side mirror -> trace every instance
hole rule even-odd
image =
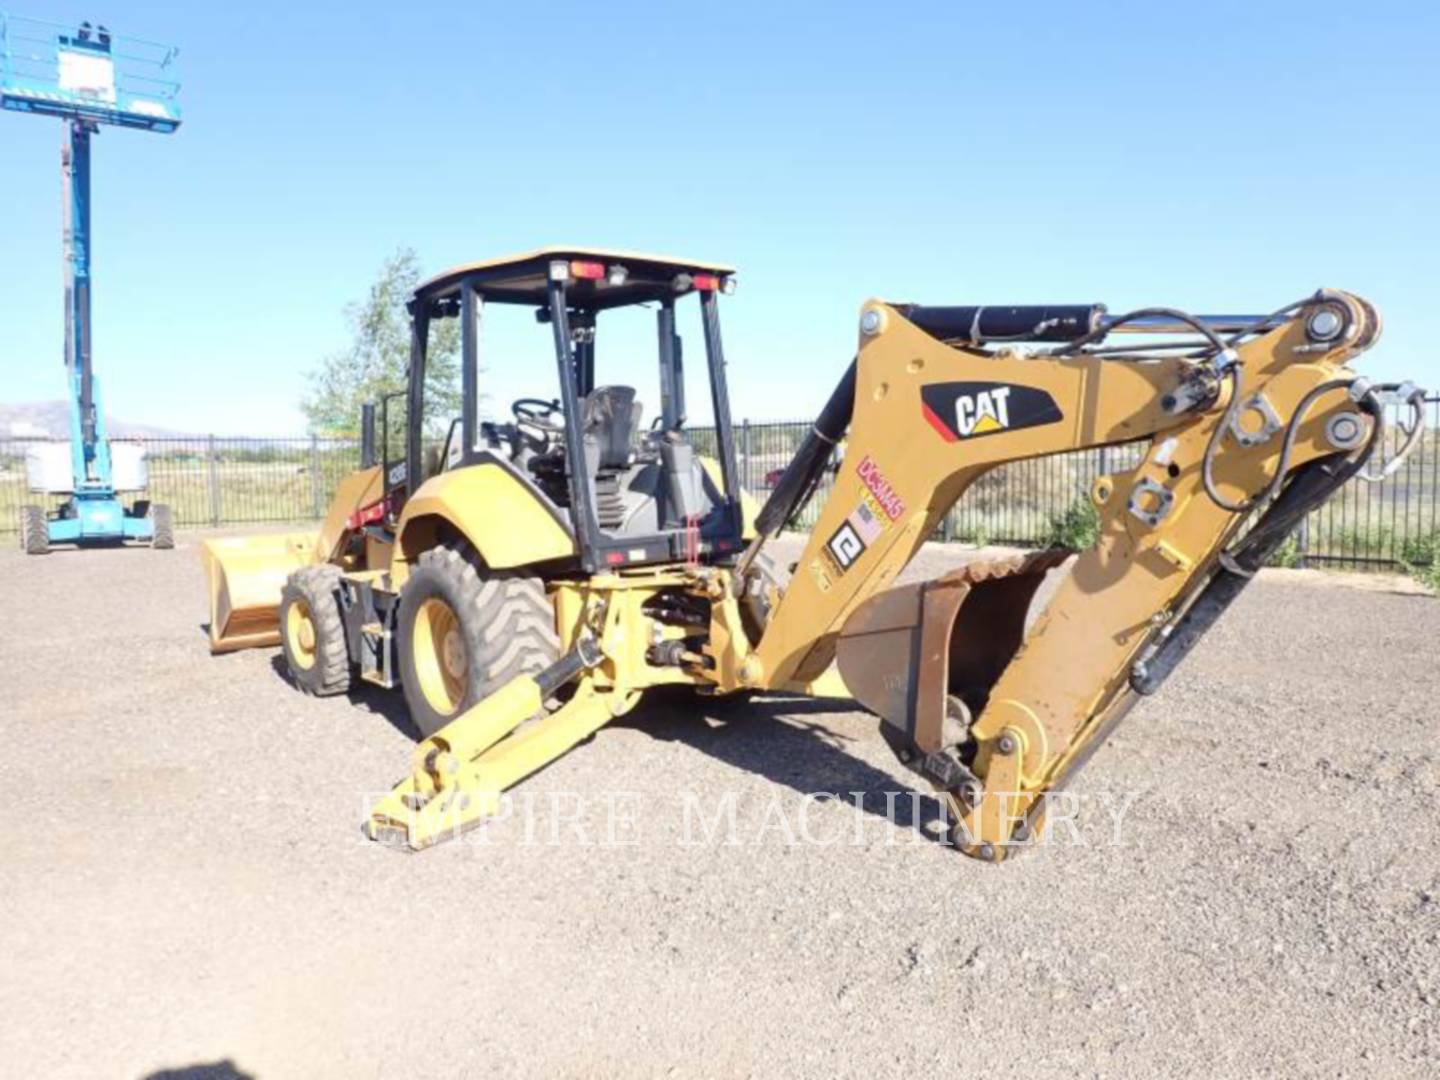
[[[362,468],[369,468],[377,464],[376,445],[376,406],[372,403],[366,403],[362,405],[361,426],[360,463]]]

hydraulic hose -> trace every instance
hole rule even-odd
[[[1142,318],[1158,316],[1173,319],[1191,327],[1208,341],[1217,355],[1224,354],[1228,348],[1227,343],[1219,337],[1216,331],[1191,314],[1173,308],[1154,307],[1135,310],[1107,320],[1086,334],[1057,349],[1051,351],[1045,355],[1058,356],[1069,355],[1086,345],[1102,339],[1121,325]]]
[[[1404,424],[1398,425],[1407,436],[1396,454],[1386,462],[1378,472],[1370,472],[1368,466],[1359,472],[1359,478],[1370,483],[1381,482],[1398,470],[1423,435],[1425,390],[1408,383],[1396,384],[1390,383],[1367,387],[1366,396],[1376,401],[1376,415],[1383,418],[1383,410],[1379,407],[1378,395],[1386,392],[1404,395],[1404,400],[1410,407],[1413,422],[1407,429]]]
[[[1289,464],[1300,423],[1318,398],[1324,394],[1339,389],[1348,389],[1353,380],[1338,379],[1328,381],[1311,389],[1299,402],[1287,426],[1275,474],[1263,492],[1246,501],[1234,503],[1221,496],[1213,479],[1213,464],[1219,444],[1226,431],[1232,430],[1234,421],[1242,410],[1242,396],[1243,382],[1240,366],[1234,363],[1229,369],[1232,386],[1232,396],[1219,423],[1209,439],[1202,460],[1202,478],[1207,495],[1217,506],[1234,513],[1242,513],[1274,497],[1284,482],[1289,470]],[[1383,418],[1376,408],[1371,414],[1376,426],[1383,426]]]

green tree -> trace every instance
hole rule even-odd
[[[361,405],[406,388],[410,348],[410,329],[406,303],[421,278],[418,256],[412,249],[403,246],[386,259],[364,300],[346,306],[345,317],[351,328],[352,340],[346,349],[332,354],[308,375],[309,387],[301,405],[312,430],[322,435],[353,436],[359,432]],[[459,320],[441,319],[430,323],[426,370],[425,407],[426,430],[441,433],[460,411],[459,348]],[[403,401],[391,404],[391,430],[396,430],[404,415]]]

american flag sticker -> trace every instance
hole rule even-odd
[[[848,518],[848,522],[867,545],[872,544],[879,536],[884,529],[884,525],[873,511],[868,502],[862,502]]]

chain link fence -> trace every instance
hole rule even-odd
[[[150,483],[148,499],[171,505],[178,526],[198,527],[302,520],[322,517],[338,480],[358,465],[359,447],[355,439],[222,437],[134,439],[146,449]],[[1369,570],[1432,566],[1440,556],[1440,396],[1426,400],[1426,431],[1403,467],[1379,484],[1354,481],[1304,522],[1287,557],[1296,565],[1328,565]],[[980,544],[1039,546],[1052,540],[1059,520],[1085,500],[1095,475],[1132,469],[1144,453],[1144,443],[1053,456],[1002,466],[981,477],[949,513],[937,538]],[[744,485],[762,502],[810,428],[809,421],[746,422],[734,424],[738,463]],[[27,493],[24,462],[27,445],[40,440],[0,439],[0,533],[16,533],[20,506],[29,503],[55,504],[60,500]],[[819,491],[795,524],[805,529],[813,524],[833,477],[834,462]],[[714,429],[696,428],[690,432],[698,452],[715,454]],[[1386,433],[1386,456],[1394,452],[1402,437],[1392,417]]]

